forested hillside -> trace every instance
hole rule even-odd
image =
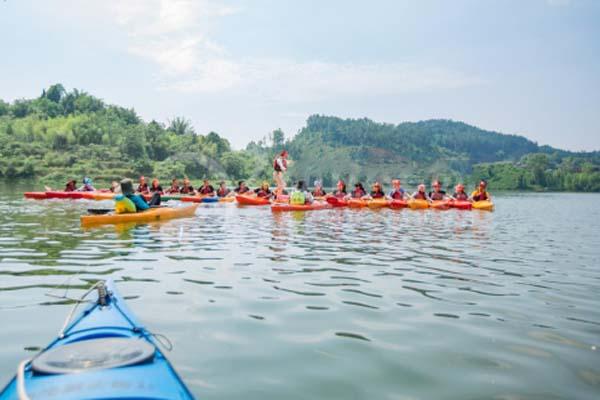
[[[438,178],[449,185],[461,181],[472,183],[481,178],[488,179],[493,189],[600,191],[600,152],[575,153],[538,145],[524,137],[487,131],[460,122],[440,120],[401,123],[397,125],[377,123],[367,119],[345,119],[316,115],[309,117],[306,126],[292,138],[286,141],[283,131],[277,130],[259,142],[252,142],[242,151],[232,150],[229,142],[216,133],[198,134],[186,118],[178,117],[164,123],[141,120],[134,110],[106,104],[100,99],[79,90],[67,91],[58,83],[43,91],[37,99],[17,100],[10,104],[0,100],[0,179],[36,178],[45,183],[58,182],[87,175],[104,182],[127,176],[145,175],[168,179],[173,177],[243,179],[256,181],[271,178],[271,163],[275,153],[285,147],[290,153],[289,181],[322,179],[326,186],[332,186],[339,177],[351,182],[357,181],[370,182],[376,179],[386,182],[395,177],[403,179],[408,186]]]
[[[80,178],[87,174],[100,181],[108,181],[126,176],[149,175],[163,178],[180,177],[201,178],[207,176],[214,178],[237,178],[268,173],[268,163],[261,159],[256,159],[242,151],[233,151],[228,141],[213,132],[203,135],[197,134],[186,119],[178,117],[165,124],[153,121],[147,123],[141,120],[134,110],[106,104],[101,100],[77,89],[67,93],[61,84],[57,84],[42,92],[40,98],[29,100],[17,100],[10,104],[0,101],[0,177],[5,179],[26,178],[40,178],[45,182],[60,182],[71,177]]]

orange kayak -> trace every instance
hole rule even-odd
[[[450,205],[448,200],[441,200],[439,201],[435,200],[437,201],[432,201],[430,205],[430,208],[441,210],[445,210],[449,209]]]
[[[401,208],[405,208],[409,205],[407,201],[403,200],[392,200],[390,203],[390,208],[398,209]]]
[[[429,204],[426,200],[412,199],[408,201],[408,206],[412,209],[424,209],[429,208]]]
[[[83,226],[92,226],[110,224],[149,222],[159,221],[176,218],[180,218],[193,216],[199,204],[194,204],[188,206],[175,208],[167,207],[153,208],[143,211],[134,213],[91,215],[84,215],[80,217],[82,227]]]
[[[472,208],[472,203],[468,201],[455,200],[451,200],[449,203],[449,207],[464,210],[471,210]]]
[[[34,199],[47,199],[46,192],[25,192],[24,195],[25,198]]]
[[[242,195],[238,195],[235,197],[238,204],[243,205],[249,205],[260,206],[269,205],[272,203],[269,199],[261,197],[250,196]]]
[[[333,208],[330,204],[323,202],[315,202],[311,204],[298,205],[286,204],[273,204],[270,209],[274,212],[298,211],[319,210]]]
[[[367,200],[359,199],[350,199],[348,200],[347,201],[348,207],[355,208],[362,208],[367,207],[368,203]]]
[[[391,201],[383,198],[381,199],[376,199],[368,200],[366,205],[370,208],[380,208],[389,207],[391,203]]]

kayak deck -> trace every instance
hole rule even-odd
[[[178,218],[189,217],[194,215],[199,204],[193,204],[188,206],[175,208],[168,207],[152,208],[145,211],[133,213],[98,215],[85,215],[81,216],[81,226],[90,226],[108,224],[114,224],[132,222],[148,222]]]
[[[116,291],[112,282],[107,280],[105,287],[107,295],[101,299],[101,295],[67,326],[62,335],[56,339],[31,362],[27,363],[23,370],[23,383],[27,395],[33,399],[57,399],[70,400],[87,398],[102,399],[129,399],[136,398],[159,399],[194,399],[192,395],[155,342],[151,334],[134,317]],[[113,363],[126,354],[138,355],[138,347],[146,348],[145,358],[137,363],[133,360],[131,365],[102,367],[97,365],[107,360]],[[58,366],[63,369],[71,363],[80,367],[72,373],[64,373],[48,371],[40,372],[36,364],[40,364],[42,359],[55,357],[54,361],[48,364],[52,368]],[[18,384],[16,376],[0,393],[0,399],[18,399]],[[118,349],[108,348],[107,343],[116,343],[131,344],[131,348]],[[81,349],[88,348],[87,352]]]

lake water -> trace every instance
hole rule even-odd
[[[495,197],[496,212],[335,209],[298,214],[273,214],[268,207],[241,208],[233,204],[200,205],[195,218],[117,229],[113,226],[82,231],[78,216],[93,204],[85,201],[29,201],[0,188],[0,386],[12,378],[18,363],[54,338],[71,307],[46,294],[63,295],[69,285],[68,296],[80,296],[87,282],[112,277],[131,308],[150,330],[166,335],[175,346],[168,356],[195,395],[208,399],[599,399],[600,391],[600,194],[503,194]]]

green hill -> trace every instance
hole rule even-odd
[[[600,191],[600,152],[575,153],[539,145],[523,137],[487,131],[460,122],[440,120],[401,123],[397,125],[377,123],[367,119],[345,119],[316,115],[309,117],[306,126],[290,140],[285,140],[283,132],[275,130],[268,139],[250,143],[243,151],[233,151],[228,141],[213,131],[205,135],[197,134],[185,118],[177,117],[165,124],[155,121],[145,122],[131,109],[106,104],[100,99],[79,90],[68,92],[58,83],[43,91],[38,98],[17,100],[9,104],[0,99],[0,179],[8,180],[34,178],[43,183],[59,183],[86,175],[103,182],[140,175],[155,176],[165,180],[174,177],[238,179],[254,181],[271,178],[271,164],[275,153],[285,146],[290,151],[292,161],[288,177],[289,181],[322,179],[325,185],[332,186],[338,178],[369,183],[377,179],[386,182],[395,177],[401,178],[407,186],[438,178],[448,185],[461,181],[471,183],[482,178],[489,179],[492,189]]]

